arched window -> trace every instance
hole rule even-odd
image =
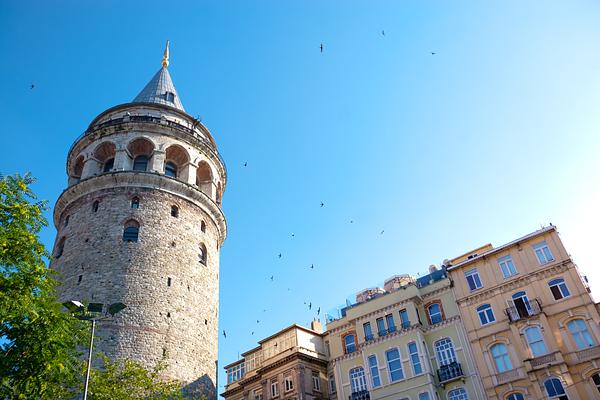
[[[396,348],[388,350],[385,354],[390,378],[390,382],[394,382],[405,378],[403,372],[401,359],[399,350]]]
[[[435,346],[436,354],[440,366],[448,365],[452,363],[456,362],[456,357],[452,342],[450,338],[444,338],[435,342]]]
[[[177,177],[177,166],[174,162],[170,161],[167,161],[165,164],[165,175],[175,178]]]
[[[131,201],[131,208],[134,209],[138,209],[139,207],[139,198],[137,197],[133,197]]]
[[[355,336],[353,334],[349,334],[345,336],[344,337],[344,341],[345,353],[348,354],[355,352],[356,350]]]
[[[548,283],[551,291],[555,300],[559,300],[570,296],[570,293],[566,284],[563,278],[559,278],[553,280]]]
[[[202,232],[206,232],[206,225],[205,221],[202,220],[201,223],[201,230]]]
[[[67,215],[64,220],[64,225],[62,226],[66,227],[68,226],[70,218],[70,215]]]
[[[518,320],[518,317],[523,318],[529,317],[533,313],[531,304],[529,300],[525,291],[521,291],[512,295],[512,301],[514,305],[514,313],[517,314],[510,318],[514,320]],[[516,319],[513,317],[517,317]]]
[[[448,400],[468,400],[468,396],[466,390],[463,388],[457,388],[450,391],[449,391],[447,396]]]
[[[175,94],[173,92],[169,92],[169,91],[165,93],[166,102],[167,101],[173,103],[174,103],[175,98]]]
[[[441,305],[438,303],[434,303],[427,307],[428,314],[431,325],[436,324],[442,322],[443,318],[442,314]]]
[[[544,382],[544,386],[547,394],[550,399],[567,400],[569,399],[565,392],[561,381],[557,378],[549,378]]]
[[[103,171],[104,173],[108,172],[112,170],[114,166],[114,158],[108,158],[104,163],[103,167]]]
[[[176,205],[172,205],[171,208],[171,216],[177,218],[179,214],[179,210],[177,206]]]
[[[205,245],[201,243],[198,250],[199,252],[198,254],[199,262],[205,265],[206,265],[207,261],[207,252],[206,247]]]
[[[573,338],[575,342],[578,349],[584,349],[596,345],[590,333],[587,328],[585,321],[581,319],[576,319],[567,323],[567,327]]]
[[[352,393],[355,393],[367,390],[366,380],[364,371],[363,367],[357,367],[350,370],[349,373],[350,380]]]
[[[74,178],[78,183],[81,178],[83,170],[84,164],[84,156],[80,155],[76,160],[73,167],[72,172],[72,178]]]
[[[512,393],[506,397],[506,400],[524,400],[524,395],[520,393]]]
[[[94,201],[92,206],[92,210],[94,213],[98,211],[99,207],[99,201],[95,200],[97,201]]]
[[[538,357],[544,355],[548,353],[542,333],[539,327],[534,326],[528,328],[524,330],[525,335],[533,357]]]
[[[138,241],[139,231],[139,223],[134,220],[130,220],[125,224],[123,234],[123,241],[128,242],[136,242]]]
[[[55,253],[54,257],[57,259],[61,257],[63,253],[66,239],[65,237],[62,237],[59,241],[56,247]]]
[[[600,373],[595,373],[595,374],[591,376],[592,380],[592,381],[594,385],[598,391],[599,393],[600,391]]]
[[[147,169],[149,157],[145,155],[140,155],[134,158],[133,169],[135,171],[146,171]]]
[[[494,316],[492,308],[490,304],[485,304],[480,306],[476,309],[480,320],[481,325],[485,325],[490,323],[495,322],[495,316]]]
[[[493,357],[496,368],[499,374],[500,373],[513,369],[511,361],[508,353],[508,349],[506,345],[502,343],[500,343],[492,346],[490,350]]]

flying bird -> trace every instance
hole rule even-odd
[[[270,280],[273,281],[274,277],[272,276],[271,275]],[[265,311],[267,310],[262,310]]]
[[[31,84],[30,89],[34,89],[35,85],[33,84]]]
[[[224,338],[227,338],[226,332],[227,331],[223,330],[223,334]]]
[[[258,320],[256,321],[257,325],[260,321]]]
[[[278,255],[278,258],[282,258],[282,254],[280,252]]]
[[[322,42],[320,45],[320,52],[322,53],[324,48]]]
[[[311,264],[310,268],[313,269],[314,269],[314,264]]]
[[[244,167],[247,167],[247,162],[245,162],[244,165]]]
[[[251,335],[254,335],[254,331],[253,332],[252,330]]]
[[[431,55],[435,55],[438,53],[434,52],[430,52]]]
[[[385,36],[385,32],[386,31],[382,30],[382,35]]]
[[[324,204],[322,201],[320,204],[321,209],[323,206],[324,208]]]
[[[309,308],[310,311],[312,307],[312,302],[310,302],[308,306]]]
[[[352,220],[350,220],[351,225],[354,221]]]
[[[295,237],[295,234],[293,233],[291,233],[291,237]]]
[[[382,230],[380,233],[380,235],[383,235],[385,231],[386,230]]]
[[[317,311],[317,315],[321,314],[320,313],[320,306]]]

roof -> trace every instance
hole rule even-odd
[[[156,73],[148,83],[136,97],[132,102],[135,103],[152,103],[161,104],[173,107],[185,112],[184,108],[176,90],[167,68],[164,64],[160,70]]]
[[[551,224],[550,226],[540,229],[503,245],[485,252],[466,260],[459,263],[455,265],[445,266],[448,271],[465,265],[482,258],[501,251],[516,244],[529,239],[543,234],[552,230],[556,231],[556,227]]]

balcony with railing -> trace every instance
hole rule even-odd
[[[441,366],[437,371],[438,381],[439,379],[440,384],[445,384],[452,381],[463,378],[464,375],[461,364],[457,362],[453,362],[446,365]]]
[[[564,359],[560,351],[555,351],[555,352],[536,357],[525,361],[526,369],[529,372],[533,370],[544,368],[553,365],[559,364],[564,362]]]
[[[540,302],[538,298],[533,299],[527,303],[519,306],[512,306],[505,309],[506,314],[509,318],[510,322],[514,322],[532,317],[537,315],[542,312],[542,307]]]
[[[349,400],[370,400],[370,394],[368,390],[362,390],[360,391],[352,392],[350,396],[349,395]]]
[[[583,350],[577,351],[575,354],[575,358],[577,362],[581,362],[586,361],[593,359],[599,359],[600,357],[600,346],[594,346]]]
[[[516,380],[521,379],[523,376],[520,368],[517,368],[509,370],[497,374],[496,377],[497,384],[503,384]]]

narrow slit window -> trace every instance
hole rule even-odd
[[[133,197],[131,201],[131,208],[134,209],[138,209],[140,205],[140,202],[138,197]]]
[[[177,218],[178,218],[179,214],[179,208],[177,206],[173,205],[172,207],[171,205],[171,216]]]

